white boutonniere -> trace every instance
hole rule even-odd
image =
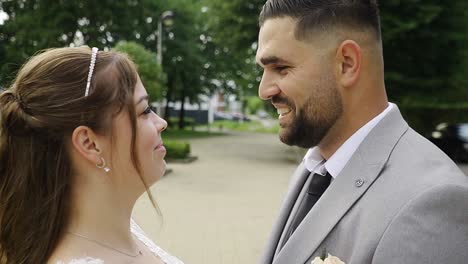
[[[346,263],[342,261],[337,257],[333,256],[329,254],[328,255],[327,257],[316,257],[316,258],[312,260],[311,264],[344,264]]]

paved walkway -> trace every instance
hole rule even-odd
[[[276,135],[264,134],[233,134],[228,136],[191,140],[192,152],[200,158],[192,164],[169,164],[174,171],[165,177],[152,188],[157,201],[163,213],[163,224],[145,196],[138,201],[134,215],[137,221],[149,235],[159,245],[189,264],[239,264],[256,263],[270,231],[288,184],[289,177],[296,167],[295,162],[287,161],[285,157],[291,156],[290,150],[281,143]],[[468,175],[468,164],[460,166]]]
[[[285,158],[290,150],[281,143],[275,134],[243,134],[236,133],[228,136],[191,140],[192,153],[200,158],[192,164],[168,164],[174,171],[156,184],[152,189],[163,214],[163,225],[159,225],[158,216],[151,207],[148,199],[144,196],[138,201],[135,211],[136,220],[160,246],[179,257],[187,264],[223,264],[256,263],[270,231],[283,197],[286,191],[289,178],[296,166],[295,162],[289,161]]]

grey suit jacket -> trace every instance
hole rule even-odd
[[[320,255],[324,251],[338,257],[347,264],[426,263],[468,263],[468,179],[450,159],[436,147],[409,127],[396,107],[387,114],[363,141],[344,168],[304,219],[283,247],[279,248],[282,233],[287,230],[291,213],[309,174],[301,163],[292,178],[288,191],[264,253],[260,261],[261,264],[297,264],[310,263],[313,258]]]

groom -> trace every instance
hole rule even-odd
[[[257,62],[264,70],[259,90],[260,98],[270,101],[278,109],[281,142],[310,149],[291,180],[289,188],[260,264],[304,264],[325,253],[336,256],[348,264],[427,263],[468,263],[468,179],[447,156],[408,126],[396,105],[388,102],[384,82],[384,66],[378,6],[375,0],[339,0],[329,1],[307,0],[268,0],[260,15],[260,29]]]

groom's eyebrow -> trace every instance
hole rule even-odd
[[[276,56],[268,56],[270,57],[265,57],[260,59],[260,66],[264,67],[272,64],[283,64],[287,63],[287,61],[283,59]]]

